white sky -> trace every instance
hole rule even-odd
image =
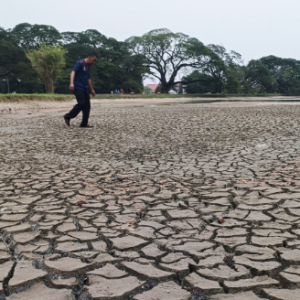
[[[174,32],[181,32],[197,38],[206,45],[212,43],[225,46],[229,50],[235,50],[241,54],[246,62],[252,59],[256,59],[268,55],[300,59],[300,41],[298,35],[300,24],[300,0],[294,0],[157,0],[88,0],[84,1],[76,0],[15,0],[11,2],[6,0],[0,0],[1,8],[0,26],[6,29],[11,28],[20,23],[27,22],[33,24],[45,24],[55,26],[60,32],[67,31],[83,31],[87,29],[95,29],[107,36],[122,40],[134,35],[141,35],[151,30],[159,28],[167,28]]]

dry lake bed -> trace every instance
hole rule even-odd
[[[299,103],[232,102],[210,103],[190,103],[183,101],[120,100],[112,102],[94,101],[90,121],[93,129],[79,129],[80,118],[72,121],[70,129],[65,125],[61,116],[71,108],[72,103],[38,105],[2,105],[0,112],[0,299],[13,300],[128,300],[198,300],[202,299],[221,300],[298,300],[300,292],[300,109]]]

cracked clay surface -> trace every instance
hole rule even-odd
[[[243,105],[178,104],[170,105],[103,107],[96,105],[92,108],[91,124],[96,126],[92,129],[78,128],[80,119],[72,120],[72,126],[68,129],[63,121],[61,112],[45,111],[41,114],[13,113],[0,115],[0,300],[15,300],[109,300],[146,300],[161,299],[184,300],[297,300],[300,293],[300,117],[300,105]]]

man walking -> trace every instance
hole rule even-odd
[[[70,77],[70,88],[74,93],[75,96],[78,103],[74,106],[72,110],[64,116],[65,123],[70,127],[70,120],[78,115],[82,111],[83,116],[82,117],[82,121],[80,127],[87,128],[93,128],[93,126],[88,125],[88,121],[90,113],[90,99],[89,90],[94,97],[96,95],[94,90],[92,84],[90,77],[90,66],[96,62],[98,57],[96,53],[92,53],[86,58],[81,60],[76,63]]]

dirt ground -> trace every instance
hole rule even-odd
[[[76,102],[48,103],[0,104],[0,300],[40,300],[42,295],[45,300],[132,300],[170,299],[175,300],[294,300],[299,298],[300,288],[300,107],[298,103],[260,102],[242,102],[190,103],[191,99],[145,99],[121,100],[93,100],[90,124],[96,126],[92,129],[79,128],[80,116],[71,122],[71,127],[67,127],[61,116]]]
[[[199,102],[203,101],[203,104],[211,106],[231,106],[235,107],[254,106],[277,105],[283,105],[287,102],[266,102],[265,103],[266,98],[249,98],[246,97],[242,98],[221,98],[184,98],[142,99],[113,99],[115,100],[107,99],[92,99],[91,101],[93,105],[106,107],[127,106],[154,105],[165,105],[169,104],[176,105],[189,102]],[[52,111],[51,112],[68,110],[77,103],[75,99],[71,101],[52,101],[26,101],[19,103],[0,103],[0,114],[23,112],[35,113],[42,110]],[[278,99],[284,99],[287,101],[294,98],[288,97],[272,97],[267,99],[278,101]],[[265,102],[233,102],[234,101],[242,101],[244,100],[253,100],[257,101],[261,100]],[[289,105],[298,105],[298,102],[290,102]],[[213,101],[221,101],[214,103],[208,103]]]

